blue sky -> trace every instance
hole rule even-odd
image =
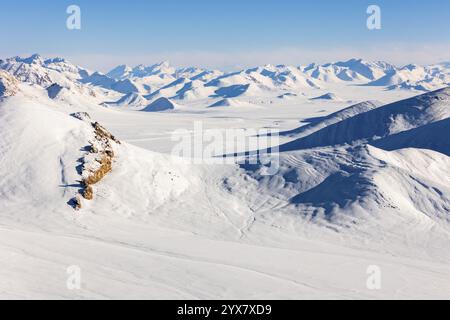
[[[0,0],[0,26],[2,33],[0,56],[23,55],[36,52],[46,55],[67,57],[77,63],[96,69],[105,70],[119,63],[133,64],[154,62],[167,59],[178,65],[193,65],[222,68],[229,68],[269,63],[305,64],[314,61],[320,62],[331,61],[357,56],[369,59],[382,59],[397,63],[429,63],[450,59],[450,0],[411,1],[397,0],[338,0],[303,1],[299,0],[167,0],[87,1],[43,0],[39,1],[23,0],[19,2]],[[366,10],[369,4],[380,5],[382,12],[382,30],[370,31],[366,28]],[[82,30],[71,31],[66,28],[66,7],[71,4],[76,4],[81,8]]]

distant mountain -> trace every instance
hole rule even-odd
[[[78,81],[88,76],[89,72],[85,69],[78,66],[74,65],[62,58],[46,59],[37,54],[31,56],[26,58],[15,57],[4,60],[0,60],[0,68],[7,71],[21,81],[39,85],[45,87],[49,86],[54,83],[58,83],[66,86]]]
[[[338,101],[342,101],[342,99],[338,97],[333,93],[326,93],[326,94],[310,99],[313,100],[321,100]]]
[[[176,91],[176,94],[172,98],[175,99],[185,101],[190,101],[198,99],[204,99],[210,97],[214,94],[215,89],[211,87],[206,87],[203,81],[199,80],[192,80],[188,82],[185,82],[182,88]]]
[[[354,72],[366,78],[366,79],[373,80],[377,79],[381,77],[391,70],[395,69],[395,67],[385,62],[367,62],[362,59],[351,59],[344,62],[338,62],[333,65],[348,69],[349,71]]]
[[[327,83],[352,82],[354,81],[359,82],[365,82],[377,79],[383,76],[395,67],[385,62],[367,62],[361,59],[352,59],[342,62],[330,63],[319,65],[312,64],[303,70],[306,74],[313,78]]]
[[[81,83],[97,86],[102,88],[107,89],[113,90],[125,94],[139,91],[136,85],[129,79],[120,80],[116,80],[98,72],[97,72],[87,77],[80,80]]]
[[[374,81],[368,83],[367,86],[380,86],[387,87],[388,90],[401,89],[423,91],[430,91],[447,86],[448,81],[450,81],[450,77],[444,73],[442,69],[436,69],[432,67],[425,67],[413,64],[411,64],[398,69],[393,69],[384,76]]]
[[[386,150],[394,150],[408,148],[416,148],[433,150],[444,154],[450,157],[450,139],[448,138],[450,131],[450,117],[449,117],[442,120],[430,123],[420,127],[398,133],[373,142],[371,144],[379,148]]]
[[[193,67],[175,68],[168,61],[147,66],[143,65],[132,67],[125,65],[117,66],[106,74],[88,71],[61,58],[46,59],[37,54],[25,58],[15,57],[0,61],[0,69],[7,71],[20,81],[34,84],[47,88],[55,84],[67,89],[94,95],[96,90],[108,92],[113,96],[119,93],[123,95],[138,94],[149,100],[164,98],[175,100],[179,103],[208,99],[231,99],[263,96],[291,100],[306,96],[317,101],[323,100],[340,101],[335,95],[325,93],[329,90],[336,90],[335,86],[355,85],[380,87],[392,91],[399,90],[417,92],[426,92],[446,87],[450,84],[450,70],[447,63],[425,66],[411,64],[400,68],[383,61],[368,62],[362,59],[353,59],[320,65],[314,64],[306,66],[268,65],[229,72],[224,72]],[[205,105],[209,105],[213,102],[209,101]]]
[[[2,70],[0,70],[0,98],[3,97],[7,97],[15,95],[18,92],[19,88],[18,89],[19,82],[16,78],[7,72]]]
[[[158,75],[162,77],[175,77],[177,70],[171,66],[169,62],[165,61],[160,63],[149,66],[139,65],[133,68],[125,65],[121,65],[113,69],[105,75],[111,78],[118,80],[128,79],[135,78],[143,78]]]
[[[280,133],[280,135],[284,136],[288,136],[300,138],[301,137],[306,136],[326,127],[342,121],[357,115],[361,114],[379,107],[383,105],[380,101],[365,101],[348,107],[324,117],[309,119],[305,120],[310,122],[309,124],[302,126],[298,128]]]
[[[169,100],[170,99],[164,98],[163,97],[156,100],[140,111],[149,112],[159,112],[168,111],[176,109],[176,104]]]
[[[408,81],[411,82],[415,82],[419,81],[425,77],[427,73],[424,67],[419,66],[415,65],[409,65],[399,69],[394,69],[389,72],[384,76],[374,81],[368,83],[369,86],[383,86],[398,85]]]
[[[209,108],[226,107],[236,107],[249,106],[252,104],[248,103],[234,99],[227,98],[225,99],[220,100],[209,106]]]
[[[106,102],[105,104],[108,106],[123,108],[130,108],[138,110],[143,108],[148,105],[149,101],[139,94],[134,92],[131,92],[126,94],[118,100],[114,102]]]
[[[62,85],[61,87],[60,85],[55,83],[48,87],[47,90],[49,98],[54,99],[60,95],[65,89]]]
[[[126,78],[129,78],[131,75],[133,70],[131,67],[124,65],[120,65],[112,70],[106,74],[107,77],[118,80]]]

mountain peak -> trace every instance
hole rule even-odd
[[[403,70],[407,70],[412,71],[417,69],[420,67],[416,64],[409,64],[405,66],[401,69]]]
[[[36,53],[26,58],[17,57],[16,60],[27,64],[40,63],[44,62],[43,61],[42,57],[38,54]]]
[[[58,63],[66,63],[67,61],[67,60],[61,57],[57,57],[53,58],[50,58],[45,60],[44,62],[45,64]]]
[[[119,79],[128,76],[130,72],[132,72],[133,69],[130,67],[126,65],[119,65],[107,73],[106,75],[111,78],[115,79]]]
[[[165,67],[169,67],[171,66],[170,61],[166,60],[164,61],[163,61],[157,64],[157,66]]]
[[[364,59],[360,58],[352,58],[347,61],[345,62],[350,63],[363,63],[365,62]]]

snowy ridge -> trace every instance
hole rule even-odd
[[[284,151],[335,145],[348,144],[361,140],[374,140],[404,131],[416,128],[450,117],[450,88],[445,88],[391,104],[371,110],[357,114],[349,118],[328,126],[310,135],[288,143],[280,148]]]
[[[378,101],[366,101],[348,107],[322,118],[311,119],[307,119],[310,123],[295,129],[284,132],[281,132],[281,135],[287,135],[291,137],[298,137],[305,136],[326,127],[359,114],[364,113],[371,110],[384,105]]]
[[[207,70],[194,67],[178,68],[172,67],[167,61],[148,66],[140,65],[133,68],[122,64],[105,74],[98,72],[90,72],[61,58],[46,59],[36,54],[27,58],[16,57],[0,60],[0,68],[9,72],[20,80],[46,87],[56,83],[66,88],[87,86],[94,90],[98,88],[125,95],[136,92],[150,100],[164,97],[177,100],[182,103],[189,103],[215,97],[245,99],[249,97],[265,96],[274,98],[288,93],[300,96],[306,93],[312,98],[326,96],[327,90],[335,86],[359,85],[380,87],[392,91],[426,92],[445,87],[450,83],[450,71],[446,63],[430,66],[408,65],[400,68],[385,62],[370,62],[359,59],[316,65],[303,66],[269,65],[225,73],[217,70]],[[208,105],[214,104],[211,100]]]

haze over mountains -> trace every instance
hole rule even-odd
[[[3,267],[0,276],[0,296],[30,298],[255,298],[449,298],[450,288],[441,284],[450,282],[450,126],[450,71],[448,63],[425,66],[411,65],[399,67],[383,62],[368,62],[358,59],[321,65],[297,66],[265,66],[227,73],[196,68],[173,68],[166,62],[150,66],[120,66],[106,74],[84,69],[60,58],[48,59],[36,55],[26,58],[13,57],[0,61],[0,258]],[[248,138],[255,138],[252,129],[271,128],[281,132],[271,163],[253,160],[245,144],[235,162],[226,165],[216,161],[229,151],[220,143],[229,142],[224,134],[210,163],[169,154],[177,144],[172,133],[183,129],[181,138],[198,138],[193,122],[216,133],[238,128]],[[83,289],[71,292],[66,289],[66,268],[77,264],[83,271]],[[383,269],[383,290],[375,291],[366,288],[367,267],[375,264]],[[268,174],[270,165],[276,165],[276,171]]]

